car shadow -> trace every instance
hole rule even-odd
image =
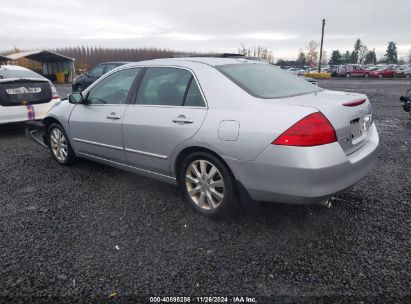
[[[13,137],[14,137],[17,135],[24,135],[24,133],[25,125],[22,123],[9,123],[11,124],[6,124],[0,125],[0,138]]]

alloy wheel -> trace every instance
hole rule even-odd
[[[51,131],[50,136],[50,145],[53,153],[57,160],[63,163],[64,162],[66,161],[68,154],[68,146],[67,141],[62,131],[57,128],[55,128]]]
[[[188,167],[186,171],[185,183],[187,191],[192,201],[199,207],[205,210],[215,210],[220,206],[224,198],[224,181],[222,176],[217,167],[208,161],[204,160],[194,160]]]

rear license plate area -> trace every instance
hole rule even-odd
[[[353,145],[354,145],[360,142],[367,137],[368,131],[370,127],[371,123],[371,114],[368,114],[351,121],[350,124],[351,140]]]

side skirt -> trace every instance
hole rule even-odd
[[[158,180],[164,182],[174,185],[178,185],[177,184],[176,178],[147,170],[135,167],[115,161],[109,160],[82,152],[77,152],[78,156],[87,159],[94,161],[124,170],[133,173],[137,174]]]

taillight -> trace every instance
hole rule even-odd
[[[52,95],[52,99],[58,99],[60,98],[58,93],[54,85],[50,82],[50,84]]]
[[[335,131],[333,127],[326,117],[321,113],[321,112],[317,112],[309,115],[305,117],[296,123],[284,132],[276,139],[271,143],[276,145],[299,146],[305,146],[303,147],[322,145],[334,142],[338,141],[337,140]]]

